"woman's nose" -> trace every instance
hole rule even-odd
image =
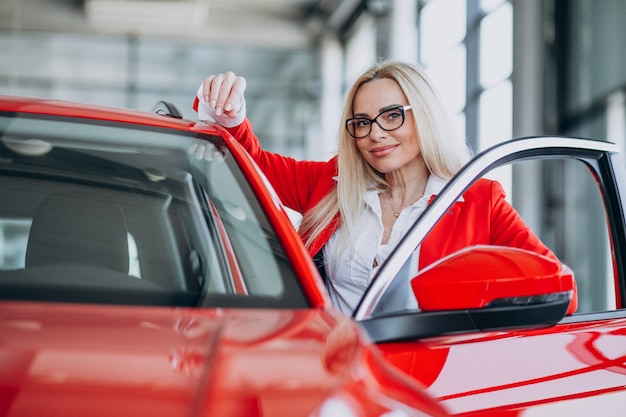
[[[378,125],[378,123],[374,122],[371,127],[370,134],[371,135],[369,135],[371,139],[377,142],[385,138],[387,133],[387,132]]]

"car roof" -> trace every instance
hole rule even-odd
[[[0,109],[4,111],[46,115],[86,118],[116,122],[137,124],[187,130],[195,126],[195,121],[152,112],[92,104],[72,102],[61,100],[31,97],[23,97],[0,95]]]

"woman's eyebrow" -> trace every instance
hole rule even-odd
[[[383,112],[394,108],[401,107],[402,107],[406,105],[398,104],[392,104],[388,105],[379,109],[379,114]],[[355,113],[353,117],[363,117],[368,118],[370,117],[369,114],[365,113]]]
[[[399,107],[403,107],[405,105],[399,104],[391,104],[389,105],[384,107],[380,109],[379,108],[379,112],[383,112],[391,109]]]

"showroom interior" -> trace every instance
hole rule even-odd
[[[612,141],[625,148],[626,136],[626,30],[626,3],[622,0],[8,0],[0,2],[0,94],[31,96],[67,100],[150,111],[160,99],[174,103],[187,118],[195,119],[191,103],[204,76],[230,70],[247,78],[247,113],[264,148],[300,159],[326,160],[335,154],[345,88],[376,59],[402,60],[421,64],[431,76],[457,128],[476,152],[513,137],[536,135],[569,135]],[[565,170],[546,172],[531,170],[511,172],[510,199],[519,202],[521,215],[535,228],[550,227],[555,201],[577,201],[585,193]],[[543,199],[524,201],[524,188],[529,183],[539,184],[546,190]],[[573,238],[554,245],[577,245]],[[565,198],[563,190],[576,190]]]

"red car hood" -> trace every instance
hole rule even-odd
[[[0,302],[0,416],[151,416],[239,415],[246,416],[265,415],[307,415],[318,407],[345,375],[361,344],[358,332],[343,332],[339,339],[332,336],[332,330],[342,318],[320,310],[279,310],[167,309],[132,307]]]

